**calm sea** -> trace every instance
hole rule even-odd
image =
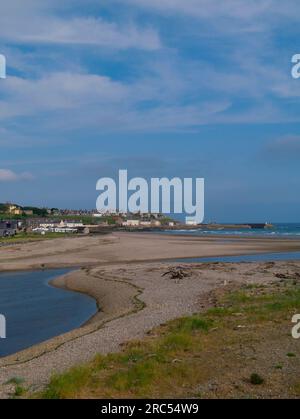
[[[270,237],[284,237],[299,238],[300,234],[300,223],[279,223],[273,225],[273,228],[263,229],[240,229],[238,228],[234,229],[230,228],[226,229],[226,224],[225,228],[219,229],[205,229],[205,228],[189,230],[182,229],[182,230],[171,231],[161,232],[164,234],[187,234],[195,236],[208,235],[240,236],[249,237],[257,236]]]
[[[208,229],[200,229],[169,231],[159,232],[159,234],[166,234],[200,236],[224,236],[224,241],[228,242],[231,238],[225,238],[229,236],[244,237],[278,237],[295,239],[300,238],[300,223],[280,223],[274,224],[273,228],[263,229],[250,229],[252,230],[226,228],[222,229],[216,229],[212,230]],[[300,260],[300,252],[283,252],[281,253],[270,253],[251,255],[233,256],[202,258],[178,259],[178,262],[187,262],[185,263],[201,262],[256,262]]]

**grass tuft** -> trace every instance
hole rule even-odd
[[[43,394],[43,398],[48,399],[62,399],[70,397],[80,388],[84,386],[88,383],[90,376],[92,372],[88,366],[78,366],[80,367],[73,368],[66,373],[61,375],[55,374],[52,378],[47,388]]]
[[[296,354],[292,353],[287,353],[287,357],[292,358],[296,357]]]
[[[250,380],[251,384],[256,385],[262,385],[264,383],[264,379],[258,374],[257,373],[253,373],[250,378]]]

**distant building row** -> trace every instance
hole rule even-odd
[[[0,221],[0,237],[10,237],[15,236],[19,228],[19,223],[16,221]]]

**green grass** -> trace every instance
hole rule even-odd
[[[250,378],[250,380],[251,384],[256,385],[262,385],[264,383],[264,379],[258,374],[257,373],[253,373]]]
[[[218,374],[222,377],[228,363],[232,363],[229,370],[237,368],[236,357],[230,351],[224,352],[223,347],[240,348],[245,338],[245,345],[251,342],[251,347],[261,341],[260,332],[264,338],[270,330],[270,322],[285,322],[300,306],[300,286],[289,284],[281,288],[274,287],[261,294],[258,287],[245,287],[239,291],[225,294],[219,300],[219,307],[209,310],[204,314],[195,315],[174,320],[155,330],[144,340],[128,343],[122,352],[105,356],[98,355],[89,363],[73,368],[64,374],[54,375],[45,390],[41,393],[32,395],[33,397],[54,399],[96,397],[102,398],[135,397],[189,397],[199,393],[199,384],[216,378]],[[234,332],[238,324],[252,325],[255,334],[252,342],[247,332]],[[251,386],[260,388],[265,381],[259,374],[253,373],[248,381]],[[274,363],[269,368],[274,372]],[[283,348],[282,356],[284,359],[285,353]],[[283,368],[278,364],[277,368]]]
[[[22,387],[24,386],[18,385],[15,388],[14,397],[19,397],[23,396],[26,392],[26,390]]]
[[[128,345],[126,350],[118,354],[113,354],[105,356],[98,355],[92,363],[73,368],[66,374],[53,376],[50,383],[40,397],[45,398],[67,398],[77,393],[80,389],[88,387],[93,388],[102,385],[114,392],[129,392],[133,391],[140,396],[145,395],[152,385],[154,380],[164,380],[169,383],[179,377],[192,373],[188,368],[184,370],[181,365],[171,362],[179,356],[200,346],[195,341],[197,333],[208,333],[213,324],[211,320],[206,320],[199,316],[194,316],[179,319],[168,324],[166,333],[160,332],[159,338],[149,339],[146,343],[134,342]],[[103,381],[99,379],[99,373],[105,375]],[[106,371],[110,372],[106,377]]]
[[[287,353],[287,357],[290,358],[295,358],[296,356],[296,354],[292,353]]]
[[[27,391],[23,386],[23,385],[25,381],[22,377],[16,377],[18,376],[14,377],[13,377],[6,382],[5,381],[5,385],[14,385],[14,392],[11,396],[12,399],[18,398],[25,395]]]
[[[221,302],[222,307],[213,308],[207,312],[213,315],[220,317],[220,318],[240,313],[247,317],[251,322],[256,321],[261,321],[270,319],[270,316],[273,321],[278,313],[279,318],[282,312],[300,311],[300,288],[299,284],[295,286],[292,281],[288,281],[281,289],[275,288],[268,292],[259,293],[262,288],[245,286],[242,290],[226,295]]]
[[[8,380],[5,384],[8,384],[19,385],[23,384],[25,380],[21,377],[12,377],[12,378]]]
[[[47,233],[44,235],[39,234],[35,233],[20,233],[12,237],[8,237],[0,238],[0,243],[6,243],[4,244],[15,243],[19,243],[30,241],[40,241],[58,238],[69,237],[74,236],[73,234],[55,233]]]
[[[80,388],[84,386],[90,382],[91,372],[89,366],[79,366],[72,369],[66,374],[62,375],[54,375],[51,380],[50,384],[43,394],[43,398],[50,399],[57,399],[61,398],[65,394],[71,394],[76,392]]]

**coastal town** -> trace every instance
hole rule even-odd
[[[56,208],[48,209],[49,208],[23,207],[10,203],[0,204],[0,237],[13,237],[21,233],[45,235],[53,233],[68,234],[79,234],[102,233],[109,232],[113,229],[140,229],[171,228],[182,224],[162,214],[156,214],[108,212],[99,213],[95,210],[75,210],[65,209],[61,210]]]
[[[195,221],[190,220],[183,222],[172,217],[161,213],[138,213],[108,212],[108,211],[100,213],[95,210],[77,210],[67,209],[27,207],[9,203],[4,204],[0,204],[0,238],[11,238],[20,236],[24,237],[41,236],[50,237],[54,235],[76,235],[105,234],[115,231],[142,231],[189,230],[197,229],[208,230],[232,230],[237,228],[242,230],[261,229],[271,229],[275,227],[270,223],[258,223],[222,224],[214,222],[199,224]]]

